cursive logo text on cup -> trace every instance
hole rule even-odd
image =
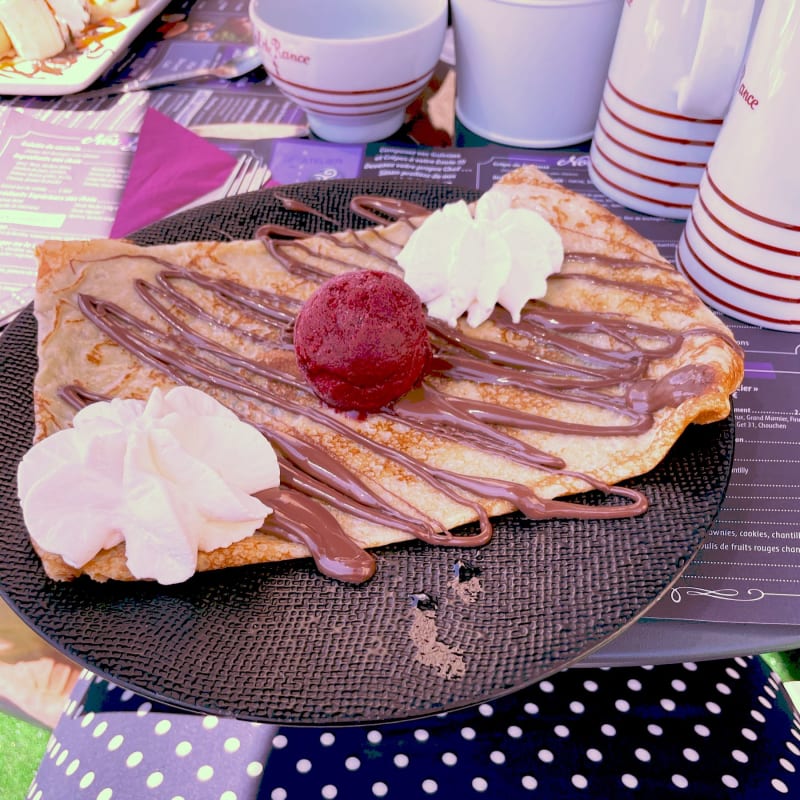
[[[749,90],[744,82],[739,85],[738,94],[751,109],[755,109],[759,103],[758,97]]]
[[[291,49],[283,46],[281,42],[276,36],[269,39],[265,37],[261,41],[262,46],[264,47],[269,57],[271,64],[271,71],[280,77],[281,71],[280,66],[281,62],[291,62],[306,65],[310,64],[311,56]]]

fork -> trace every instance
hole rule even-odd
[[[149,77],[73,94],[72,99],[91,99],[128,93],[186,81],[212,77],[226,79],[233,79],[243,76],[257,67],[261,64],[261,54],[258,46],[253,45],[248,47],[227,61],[215,66],[201,67],[170,75],[163,75],[159,77]]]
[[[238,159],[236,164],[223,185],[207,193],[176,210],[169,215],[180,213],[204,204],[243,193],[260,189],[271,175],[271,169],[252,154],[243,154]]]
[[[240,157],[235,168],[221,189],[221,197],[228,197],[260,189],[272,174],[269,167],[253,156],[247,154]]]

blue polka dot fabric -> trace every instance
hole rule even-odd
[[[362,727],[298,728],[270,726],[184,713],[150,702],[88,675],[79,683],[51,741],[28,795],[29,800],[82,797],[100,800],[138,800],[142,798],[245,800],[293,800],[397,797],[409,800],[428,798],[593,798],[800,797],[800,723],[777,678],[758,657],[719,661],[605,669],[571,669],[514,694],[468,709],[412,721]]]
[[[572,669],[508,697],[471,709],[421,721],[364,728],[319,730],[281,728],[274,738],[258,800],[300,800],[306,798],[488,798],[687,798],[728,796],[761,798],[800,797],[800,725],[778,682],[757,658],[728,661],[602,670]]]

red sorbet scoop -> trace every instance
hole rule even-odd
[[[403,280],[385,272],[364,270],[345,273],[328,280],[305,302],[296,320],[294,338],[297,363],[319,397],[332,406],[342,410],[375,411],[401,396],[417,384],[429,363],[432,353],[425,322],[425,314],[419,297]]]

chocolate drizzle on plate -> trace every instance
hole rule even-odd
[[[360,433],[341,412],[318,405],[309,386],[292,368],[264,362],[227,347],[200,331],[209,325],[270,349],[292,351],[292,326],[301,302],[295,298],[213,277],[150,255],[158,268],[154,282],[136,280],[136,295],[155,313],[168,332],[101,298],[80,294],[78,307],[104,334],[176,383],[218,386],[265,407],[305,417],[406,470],[454,502],[469,508],[479,526],[453,531],[423,513],[393,508],[355,473],[320,445],[278,426],[259,425],[280,456],[281,488],[261,493],[261,499],[274,509],[263,530],[307,547],[321,572],[341,580],[360,583],[374,574],[375,559],[346,535],[329,508],[405,532],[431,544],[470,548],[487,543],[493,527],[481,500],[505,500],[531,518],[611,518],[639,515],[647,509],[647,499],[639,490],[605,484],[589,475],[568,470],[561,457],[536,448],[514,435],[514,429],[587,436],[635,436],[652,428],[654,413],[704,392],[715,380],[710,366],[685,365],[656,380],[648,377],[651,363],[675,356],[688,336],[720,336],[720,331],[700,328],[677,332],[641,323],[616,313],[587,313],[540,302],[528,303],[518,324],[498,307],[490,321],[500,335],[489,341],[431,318],[427,321],[435,356],[421,386],[378,412],[414,430],[471,447],[541,471],[565,473],[607,496],[607,502],[597,504],[542,498],[521,483],[445,470]],[[261,227],[256,235],[284,270],[305,280],[320,283],[337,271],[354,268],[347,254],[354,250],[400,273],[393,256],[399,248],[381,227],[374,229],[378,246],[354,234],[316,234],[328,246],[323,256],[302,241],[309,235],[282,225]],[[596,426],[448,393],[445,379],[512,387],[580,406],[601,408],[613,421]],[[593,254],[567,253],[564,270],[550,280],[581,282],[651,294],[655,289],[636,277],[643,271],[664,271],[658,263],[605,258]],[[351,203],[352,212],[381,225],[392,218],[414,227],[428,211],[415,204],[386,197],[358,196]],[[187,288],[207,292],[230,313],[215,317],[189,295]],[[101,398],[74,386],[64,386],[61,396],[75,408]],[[580,268],[592,259],[614,269],[614,280],[586,273]],[[692,295],[666,286],[655,291],[689,303],[698,302]],[[290,210],[329,219],[306,204],[283,205]]]

